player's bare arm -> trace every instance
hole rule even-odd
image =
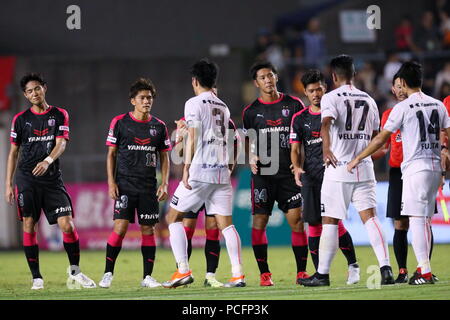
[[[169,178],[170,164],[169,155],[167,151],[159,151],[161,166],[161,183],[157,191],[158,202],[159,201],[163,201],[167,199],[168,197],[168,184]]]
[[[11,205],[12,205],[14,200],[14,196],[13,179],[15,171],[17,165],[17,161],[19,152],[19,146],[14,144],[11,144],[10,152],[9,153],[7,163],[7,167],[5,183],[5,198],[7,202]]]
[[[182,143],[186,136],[188,132],[187,128],[186,123],[184,120],[177,120],[173,121],[175,122],[177,126],[175,146],[174,145],[175,152],[178,152],[179,157],[183,157],[183,143]]]
[[[301,151],[301,147],[300,143],[294,143],[292,144],[291,145],[291,160],[293,168],[293,172],[295,179],[296,184],[301,187],[302,186],[301,179],[301,174],[305,173],[301,165],[302,161]]]
[[[38,163],[34,169],[33,168],[32,174],[36,176],[40,176],[44,175],[48,168],[50,164],[62,155],[65,150],[67,142],[65,138],[56,138],[56,141],[55,146],[49,156],[42,161]]]
[[[196,132],[195,127],[193,128],[189,128],[188,133],[188,137],[186,145],[186,149],[185,162],[183,173],[183,178],[182,180],[186,188],[190,190],[193,188],[188,184],[189,176],[189,171],[195,151],[195,146]]]
[[[236,136],[236,139],[234,143],[233,150],[233,158],[232,163],[229,164],[230,175],[232,173],[236,166],[238,157],[239,157],[242,144],[237,132],[235,131],[233,131]]]
[[[332,122],[334,119],[331,117],[325,117],[322,122],[321,131],[322,142],[323,152],[323,160],[326,166],[327,166],[331,165],[336,168],[337,160],[330,148],[331,144],[330,143],[330,129]]]
[[[108,193],[111,198],[115,200],[117,200],[119,195],[118,185],[117,185],[115,180],[115,176],[117,157],[117,147],[111,146],[108,147],[107,162],[107,166],[108,188]]]
[[[353,173],[352,170],[358,165],[360,161],[376,152],[379,149],[383,146],[390,137],[392,133],[392,132],[385,129],[383,129],[380,133],[375,136],[369,144],[366,149],[365,149],[352,160],[347,166],[347,170],[351,173]]]

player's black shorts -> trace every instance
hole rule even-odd
[[[297,186],[293,175],[277,176],[267,176],[253,175],[252,173],[251,182],[251,192],[252,214],[262,214],[271,215],[275,201],[277,201],[279,209],[285,213],[290,209],[298,208],[302,207],[302,201],[301,188]]]
[[[303,200],[303,206],[302,213],[303,221],[313,225],[322,224],[321,207],[321,184],[317,185],[303,185],[301,189]]]
[[[389,173],[389,179],[388,196],[386,216],[393,219],[398,220],[407,216],[401,216],[402,198],[402,187],[403,185],[401,169],[399,168],[391,167]],[[435,215],[437,212],[437,204],[435,204]]]
[[[214,217],[214,215],[209,215],[206,211],[204,204],[200,209],[196,212],[191,211],[184,214],[184,218],[193,219],[197,219],[199,215],[202,210],[205,210],[205,216],[210,217]]]
[[[119,199],[115,201],[114,208],[114,219],[123,219],[127,220],[131,223],[135,223],[135,216],[137,213],[138,219],[138,223],[141,225],[153,225],[159,222],[159,203],[156,194],[156,188],[154,184],[150,184],[142,179],[127,177],[116,178],[116,183],[118,184],[119,192]]]
[[[39,222],[41,211],[43,211],[50,225],[56,224],[59,217],[68,216],[72,215],[72,205],[70,197],[65,188],[61,178],[49,181],[45,181],[29,176],[24,175],[17,171],[16,178],[16,185],[15,190],[18,209],[18,217],[21,221],[25,217],[32,217],[35,222]]]

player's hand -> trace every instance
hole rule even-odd
[[[305,172],[302,168],[298,167],[294,167],[293,170],[294,175],[296,184],[301,187],[302,187],[301,176],[301,174],[305,173]]]
[[[443,189],[445,185],[445,178],[447,177],[443,176],[442,177],[441,182],[439,188],[443,190]]]
[[[43,162],[39,162],[34,169],[33,168],[32,174],[36,176],[40,176],[44,175],[47,170],[49,166],[49,163],[46,161],[41,161]]]
[[[348,162],[347,168],[348,172],[353,174],[353,171],[352,170],[358,165],[360,161],[355,158],[356,159],[353,159],[349,164]]]
[[[449,152],[447,148],[443,148],[441,151],[441,166],[443,171],[447,171],[448,167],[449,157]]]
[[[187,190],[192,190],[192,188],[189,184],[188,179],[189,181],[189,169],[187,169],[185,168],[183,172],[183,177],[182,181]]]
[[[257,174],[259,169],[257,163],[259,161],[259,157],[255,155],[254,155],[250,157],[250,166],[252,173],[256,175]]]
[[[337,160],[336,158],[331,150],[324,150],[323,155],[323,161],[326,167],[327,167],[331,164],[335,169],[337,164]]]
[[[174,122],[176,123],[177,127],[177,136],[176,143],[180,143],[184,138],[186,134],[187,136],[188,131],[187,129],[186,122],[182,120],[175,120]]]
[[[108,191],[110,198],[114,200],[118,200],[119,196],[119,192],[118,185],[114,182],[108,184]]]
[[[166,184],[161,184],[158,189],[156,194],[158,198],[157,197],[158,201],[163,201],[167,200],[168,196],[168,185]]]
[[[6,186],[5,194],[5,198],[7,203],[11,205],[13,204],[15,197],[13,187],[9,185]]]

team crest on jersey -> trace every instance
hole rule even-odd
[[[51,126],[55,126],[55,119],[49,119],[48,121],[48,125]]]
[[[150,135],[152,136],[156,136],[157,134],[157,130],[153,128],[152,127],[149,131]]]
[[[290,113],[290,109],[289,111],[288,107],[284,106],[286,107],[283,107],[282,111],[282,115],[285,117],[288,117]]]

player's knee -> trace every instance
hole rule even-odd
[[[409,227],[409,220],[410,219],[406,218],[395,219],[394,226],[396,230],[399,230],[408,231]]]
[[[125,236],[127,231],[128,225],[128,221],[124,220],[125,221],[115,220],[114,227],[114,232],[120,236],[123,237]]]
[[[35,227],[35,223],[33,219],[29,218],[24,218],[23,223],[23,231],[28,233],[32,233],[35,232],[36,228]]]
[[[152,225],[141,225],[141,233],[144,235],[153,235],[154,233],[154,226]]]
[[[268,222],[269,215],[257,214],[255,214],[253,217],[252,223],[252,227],[256,229],[265,229]]]

